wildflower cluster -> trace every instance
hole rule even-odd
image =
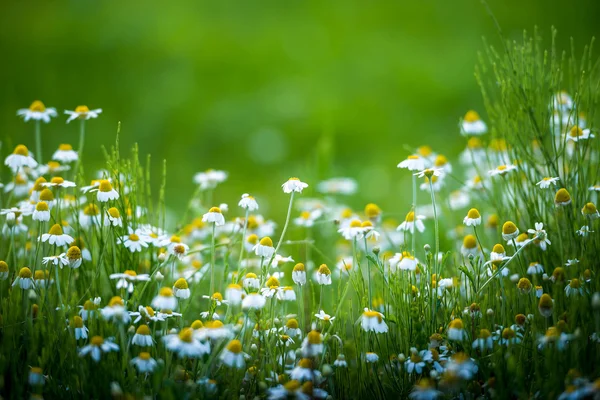
[[[587,71],[572,95],[556,89],[567,83],[550,73],[529,81],[530,71],[545,68],[534,42],[527,40],[499,55],[491,47],[476,74],[483,90],[489,123],[474,111],[466,112],[454,134],[466,144],[456,163],[425,144],[398,162],[398,179],[412,181],[412,206],[387,211],[372,202],[355,210],[344,203],[359,187],[352,178],[332,178],[314,184],[295,177],[285,180],[276,194],[288,202],[286,218],[280,225],[261,214],[261,197],[245,193],[230,204],[213,202],[229,174],[211,169],[190,177],[197,189],[179,225],[166,220],[164,181],[155,203],[147,169],[139,161],[136,147],[130,160],[121,157],[118,146],[107,152],[107,167],[88,181],[81,163],[86,121],[102,112],[81,106],[68,113],[67,122],[80,119],[79,151],[64,143],[44,165],[41,150],[40,122],[48,123],[58,114],[38,101],[17,114],[36,122],[37,155],[20,144],[5,159],[7,181],[1,201],[2,230],[0,253],[0,364],[7,382],[0,389],[15,397],[69,394],[76,397],[169,396],[200,398],[327,398],[408,397],[415,399],[535,397],[586,398],[600,393],[596,361],[600,355],[600,289],[597,254],[599,248],[597,199],[600,150],[595,138],[591,111],[597,104],[597,67],[586,57],[580,66]],[[487,84],[488,62],[495,66],[493,84]]]

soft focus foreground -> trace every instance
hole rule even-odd
[[[587,46],[582,55],[566,56],[554,48],[545,53],[527,36],[522,43],[484,51],[476,75],[486,106],[486,121],[476,111],[466,111],[454,138],[466,145],[458,160],[450,160],[426,144],[399,159],[397,175],[411,177],[403,194],[412,200],[413,208],[386,210],[371,202],[359,211],[344,206],[345,200],[361,190],[351,178],[333,178],[318,183],[291,177],[270,195],[287,199],[286,218],[275,222],[260,214],[261,199],[242,193],[238,204],[221,204],[218,187],[227,184],[227,172],[213,169],[194,175],[196,190],[176,227],[166,225],[165,200],[178,194],[164,190],[169,175],[150,177],[150,159],[141,159],[136,146],[126,158],[117,145],[105,152],[106,168],[95,173],[86,169],[85,148],[86,128],[103,117],[102,110],[80,106],[63,114],[37,101],[17,112],[34,132],[35,142],[18,145],[5,161],[7,179],[3,185],[0,260],[2,395],[13,398],[68,395],[100,398],[130,396],[256,398],[364,398],[411,397],[416,399],[497,397],[580,398],[599,394],[600,302],[597,253],[599,248],[597,198],[600,163],[594,125],[598,96],[598,62]],[[43,153],[43,129],[63,117],[80,128],[78,143],[61,145],[52,155]],[[322,196],[308,199],[302,191],[313,185]],[[152,192],[151,179],[159,183],[159,193]],[[401,214],[404,219],[400,224],[389,217]]]

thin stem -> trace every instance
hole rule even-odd
[[[42,152],[41,131],[41,121],[37,120],[35,123],[35,132],[36,152],[37,162],[42,165]]]
[[[295,191],[292,191],[291,194],[285,223],[282,231],[281,236],[275,249],[275,251],[270,262],[269,261],[269,266],[272,262],[273,257],[274,258],[278,251],[281,245],[287,229],[291,215],[292,208]]]
[[[432,183],[432,177],[430,177],[429,182],[431,197],[432,204],[434,216],[434,225],[435,247],[435,252],[433,255],[434,273],[436,278],[436,282],[440,281],[439,280],[438,262],[439,246],[439,224],[438,220],[436,204],[435,200],[435,196]],[[436,323],[437,309],[437,286],[433,293],[435,294],[434,303],[434,308],[433,323],[435,328]]]
[[[85,120],[81,119],[83,120],[80,120],[80,135],[79,140],[78,157],[74,173],[75,178],[79,172],[80,163],[83,155],[83,151],[85,138]]]
[[[241,264],[243,260],[244,253],[245,247],[245,238],[247,230],[248,221],[249,213],[249,209],[247,208],[246,210],[244,224],[241,241],[241,245],[240,254],[238,262],[238,267],[237,271],[238,273],[238,277],[237,277],[239,280],[239,273],[241,268]]]
[[[216,223],[213,223],[212,229],[211,248],[211,274],[210,287],[210,291],[209,295],[213,296],[212,295],[214,292],[215,270],[215,231]]]
[[[416,219],[416,210],[417,194],[417,190],[416,177],[413,173],[412,178],[412,182],[413,200],[412,205],[413,217],[415,221]],[[416,243],[415,231],[414,228],[411,235],[412,237],[412,249],[411,249],[413,256],[415,255]]]

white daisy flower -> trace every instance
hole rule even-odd
[[[307,188],[309,184],[302,182],[297,178],[293,177],[287,180],[282,186],[284,193],[290,193],[295,192],[302,193],[303,189]]]
[[[572,142],[577,142],[583,140],[585,140],[596,137],[591,133],[590,129],[583,129],[579,126],[575,126],[570,129],[570,130],[566,136],[567,140],[574,141]]]
[[[90,341],[89,344],[83,347],[79,351],[79,356],[84,358],[88,353],[95,362],[99,362],[101,358],[101,353],[107,353],[115,351],[119,351],[119,346],[111,341],[110,339],[105,341],[103,337],[99,336],[93,336]]]
[[[331,317],[328,313],[327,315],[323,310],[319,310],[321,311],[317,314],[315,314],[315,317],[320,320],[326,322],[330,322],[328,323],[333,324],[333,319],[334,321],[335,317]]]
[[[541,189],[546,189],[552,186],[555,186],[556,184],[560,179],[559,177],[544,177],[542,180],[536,183]]]
[[[407,169],[410,171],[421,171],[425,169],[425,160],[421,157],[418,155],[410,155],[404,161],[400,162],[397,166],[399,168]]]
[[[256,293],[250,293],[243,299],[242,304],[242,310],[249,310],[251,309],[258,310],[262,309],[265,305],[266,301],[265,297],[260,294]]]
[[[213,189],[220,183],[224,182],[227,178],[227,174],[225,171],[215,170],[209,169],[208,171],[202,172],[196,174],[193,179],[195,183],[199,185],[201,190]]]
[[[263,237],[253,248],[253,250],[257,256],[266,258],[270,259],[273,255],[275,251],[271,237]]]
[[[255,273],[247,273],[244,278],[242,282],[243,282],[243,287],[248,290],[256,290],[260,288],[260,281]]]
[[[217,226],[221,226],[225,224],[224,216],[223,216],[221,211],[220,208],[216,207],[211,207],[208,212],[203,215],[202,220],[204,222],[214,223]]]
[[[178,302],[176,297],[175,297],[172,289],[168,287],[164,287],[160,289],[160,290],[158,295],[153,298],[152,303],[152,307],[163,310],[161,309],[176,310]]]
[[[222,352],[219,357],[223,364],[229,367],[241,369],[245,368],[245,364],[244,355],[245,355],[242,351],[242,345],[240,341],[236,339],[230,341]]]
[[[25,167],[30,168],[34,168],[39,164],[29,155],[29,151],[25,145],[19,145],[14,149],[13,153],[6,157],[5,161],[5,165],[11,169],[13,173],[16,173],[19,169]]]
[[[77,152],[73,150],[72,146],[69,144],[60,144],[58,149],[53,153],[52,159],[60,162],[66,164],[77,161],[78,160],[78,156]]]
[[[257,202],[254,197],[246,193],[242,195],[241,199],[238,204],[238,206],[251,212],[257,210],[259,207]]]
[[[49,221],[51,216],[50,213],[50,209],[49,204],[43,201],[41,201],[36,204],[35,209],[32,214],[32,219],[35,221],[43,222],[47,222]]]
[[[420,215],[416,215],[412,210],[406,215],[405,220],[395,229],[398,231],[411,232],[409,233],[414,234],[415,228],[421,233],[425,231],[425,226],[423,222],[426,216]]]
[[[438,168],[427,168],[429,169],[424,169],[418,172],[413,174],[413,175],[418,177],[419,178],[427,177],[430,178],[435,176],[436,177],[441,177],[443,174],[443,170]]]
[[[479,114],[473,110],[469,110],[465,115],[461,122],[460,129],[461,127],[461,134],[465,136],[475,135],[481,135],[487,133],[487,125],[480,118]]]
[[[107,306],[101,309],[101,314],[104,319],[111,322],[117,323],[128,324],[131,318],[130,315],[125,306],[122,298],[118,296],[112,297]]]
[[[458,341],[462,341],[466,339],[467,335],[464,329],[464,326],[462,320],[458,318],[454,318],[449,324],[447,332],[447,336],[449,340]]]
[[[352,240],[362,234],[364,230],[363,226],[361,221],[357,219],[353,219],[349,224],[341,228],[337,231],[347,240]]]
[[[129,235],[123,236],[119,239],[120,243],[124,245],[129,251],[133,253],[142,251],[142,248],[148,248],[148,243],[143,240],[140,236],[139,230],[134,231],[129,227]]]
[[[135,366],[139,373],[152,373],[156,368],[158,364],[150,355],[150,353],[146,352],[140,352],[139,355],[131,360],[130,363]]]
[[[35,286],[34,280],[32,278],[32,274],[31,270],[27,267],[20,268],[20,270],[18,275],[12,285],[13,286],[19,285],[20,289],[27,290]]]
[[[83,319],[79,316],[74,316],[70,323],[70,327],[73,328],[76,340],[85,339],[87,339],[89,330],[88,329],[84,324]]]
[[[93,118],[97,118],[102,111],[102,109],[98,109],[90,110],[87,106],[83,105],[78,105],[74,111],[66,110],[65,109],[64,114],[69,115],[69,116],[66,122],[69,123],[76,119],[84,120],[88,120]]]
[[[153,345],[153,340],[150,329],[147,325],[143,324],[137,328],[136,332],[131,340],[131,343],[143,347],[148,347]]]
[[[60,266],[61,268],[69,264],[69,261],[67,257],[66,258],[66,253],[62,253],[62,254],[54,256],[45,257],[44,256],[42,261],[43,265],[51,264],[56,266]]]
[[[47,187],[56,187],[69,188],[74,187],[76,186],[75,182],[65,180],[61,177],[56,176],[52,178],[50,182],[46,182],[42,183],[42,186]]]
[[[63,233],[62,227],[58,224],[54,224],[49,231],[49,233],[42,234],[41,239],[42,242],[47,242],[51,245],[55,245],[59,247],[66,246],[70,244],[74,241],[73,237]]]
[[[56,117],[57,115],[56,109],[51,107],[46,107],[40,100],[35,100],[30,106],[29,108],[23,109],[19,109],[17,112],[17,116],[23,117],[24,121],[28,122],[29,120],[42,121],[49,124],[51,117]]]
[[[495,176],[500,175],[498,176],[503,176],[509,172],[517,169],[517,167],[513,165],[509,164],[505,165],[501,165],[492,170],[489,170],[488,173],[491,176]]]
[[[546,249],[546,245],[550,245],[551,243],[547,237],[547,233],[546,232],[543,228],[544,224],[540,222],[536,222],[535,225],[535,229],[528,229],[528,233],[534,235],[534,239],[539,241],[539,244],[543,251],[544,250]]]
[[[91,192],[97,192],[97,201],[104,203],[110,201],[119,199],[119,194],[113,187],[109,180],[105,179],[99,181],[98,186],[93,188],[88,191]]]
[[[477,226],[481,224],[481,216],[478,210],[474,208],[471,208],[463,220],[463,224],[467,226],[473,226],[473,227]]]
[[[173,288],[173,292],[174,296],[180,299],[185,299],[189,298],[191,293],[187,282],[185,278],[180,278],[174,283]]]
[[[322,264],[317,271],[315,277],[316,282],[320,285],[331,285],[332,283],[331,272],[327,265],[323,264]]]
[[[388,332],[388,327],[384,320],[384,314],[365,308],[363,313],[361,317],[361,326],[365,332],[386,333]]]

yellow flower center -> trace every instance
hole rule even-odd
[[[261,246],[272,247],[273,247],[273,242],[271,238],[267,236],[262,238],[259,243]]]
[[[147,361],[151,359],[150,353],[146,352],[140,352],[138,357],[142,360]]]
[[[313,344],[313,345],[317,344],[321,344],[321,335],[319,332],[312,330],[314,331],[309,332],[307,336],[308,342],[309,344]]]
[[[49,209],[47,202],[41,201],[36,204],[36,210],[39,211],[48,211]]]
[[[407,159],[412,160],[418,160],[420,157],[417,155],[411,155],[407,157]]]
[[[78,316],[74,316],[72,322],[71,321],[71,326],[74,328],[83,328],[83,322],[82,318]]]
[[[287,321],[286,326],[289,329],[298,329],[298,327],[299,325],[297,320],[293,318],[292,318]]]
[[[529,279],[525,278],[521,278],[518,283],[517,286],[520,290],[527,291],[529,291],[532,287],[532,285]]]
[[[174,287],[180,290],[184,289],[188,289],[188,285],[187,281],[183,278],[180,278],[175,282]]]
[[[256,234],[252,234],[247,237],[246,241],[251,244],[256,244],[258,241],[258,236]]]
[[[237,354],[241,353],[242,349],[242,345],[240,341],[236,339],[233,340],[228,343],[227,347],[228,348],[226,349],[235,354]]]
[[[479,138],[475,137],[471,137],[468,141],[467,143],[467,147],[470,149],[478,149],[482,147],[482,142]]]
[[[118,305],[123,307],[124,303],[121,297],[117,296],[113,296],[115,297],[112,297],[108,304],[109,307],[113,307]]]
[[[417,151],[421,156],[426,157],[430,156],[433,152],[433,151],[431,147],[427,145],[423,145],[418,148]]]
[[[571,197],[569,193],[565,188],[561,188],[556,192],[555,197],[555,203],[567,203],[571,201]]]
[[[405,221],[408,222],[414,222],[415,216],[414,212],[412,211],[410,211],[406,216]]]
[[[27,147],[24,145],[17,145],[15,149],[13,153],[13,154],[17,155],[28,156],[29,154]]]
[[[193,339],[193,329],[186,327],[187,328],[183,328],[179,334],[179,336],[180,340],[187,343],[191,343]]]
[[[89,108],[86,106],[84,105],[80,105],[76,107],[74,111],[77,112],[75,113],[85,114],[89,112]]]
[[[91,345],[98,346],[102,345],[104,343],[104,339],[100,336],[93,336],[90,341]]]
[[[42,101],[36,100],[34,101],[33,101],[29,108],[30,111],[35,112],[43,112],[47,109],[46,108]]]
[[[58,224],[54,224],[51,228],[49,232],[50,235],[62,235],[63,233],[62,227]]]
[[[221,293],[219,292],[215,292],[214,294],[213,292],[212,298],[213,300],[221,302],[223,301],[223,297]]]
[[[266,286],[270,288],[276,288],[280,286],[280,281],[279,283],[278,279],[273,276],[269,278],[266,283]]]
[[[582,213],[585,215],[588,215],[597,214],[597,209],[594,203],[590,202],[587,202],[582,209]]]
[[[576,279],[572,279],[570,283],[570,287],[574,289],[579,289],[581,286],[580,280],[575,278]]]
[[[213,207],[209,209],[209,213],[217,213],[221,214],[221,211],[219,207]]]
[[[191,328],[195,330],[200,329],[203,327],[203,323],[199,320],[196,320],[192,323]]]
[[[501,244],[497,244],[495,245],[494,246],[492,251],[495,253],[502,254],[506,253],[505,252],[505,248]]]
[[[137,328],[136,333],[140,335],[146,335],[144,336],[150,335],[150,330],[148,326],[144,324],[142,325],[141,325]]]
[[[246,279],[257,279],[257,275],[254,273],[247,273],[245,276]]]
[[[515,338],[516,336],[516,335],[515,331],[509,328],[505,328],[502,332],[502,338],[505,339],[509,340]]]
[[[109,192],[113,190],[111,183],[107,180],[104,179],[100,181],[99,187],[99,191],[104,192]]]
[[[0,272],[8,272],[8,264],[4,261],[0,261]]]
[[[323,264],[319,267],[318,272],[319,274],[328,275],[332,274],[331,273],[330,269],[324,264]]]
[[[515,224],[511,221],[506,221],[508,222],[505,222],[502,228],[503,235],[504,234],[512,234],[516,232],[517,230],[517,228]]]
[[[59,146],[59,150],[64,151],[70,151],[72,150],[72,146],[69,144],[60,144]]]
[[[569,135],[572,137],[579,137],[583,136],[583,131],[579,126],[575,126],[570,130]]]
[[[439,167],[446,165],[448,162],[447,158],[446,157],[442,155],[438,155],[434,163],[434,166]]]
[[[300,217],[305,220],[311,219],[310,218],[311,213],[308,211],[303,211],[302,213],[301,211]]]
[[[471,123],[476,122],[480,120],[480,116],[479,115],[476,111],[472,110],[468,110],[464,117],[464,121],[467,122]]]
[[[81,251],[77,246],[73,246],[69,248],[67,252],[67,257],[71,260],[76,260],[81,258]]]
[[[551,297],[546,293],[544,293],[540,298],[538,306],[541,308],[548,308],[548,309],[553,307],[553,301]]]
[[[462,330],[464,327],[462,320],[458,318],[452,320],[449,325],[449,328],[453,329],[457,329]]]
[[[304,264],[300,263],[297,263],[292,270],[296,272],[301,271],[305,271],[305,267]]]
[[[93,204],[89,204],[84,210],[84,214],[87,216],[95,216],[99,214],[99,210],[98,206],[92,203]]]
[[[350,228],[358,228],[362,226],[362,222],[359,220],[355,219],[350,222]]]
[[[473,249],[477,247],[477,241],[475,236],[473,235],[468,235],[464,237],[463,242],[463,246],[467,249]]]
[[[173,292],[171,288],[167,287],[164,287],[160,289],[159,294],[160,296],[165,297],[171,297],[173,296]]]
[[[471,219],[476,219],[481,217],[479,212],[477,209],[473,208],[471,208],[468,212],[467,216]]]
[[[365,215],[369,218],[374,218],[380,215],[381,214],[381,210],[377,205],[373,203],[370,203],[366,205],[365,210]]]
[[[480,332],[479,337],[483,339],[486,339],[490,337],[491,335],[490,331],[486,329],[481,329]]]

